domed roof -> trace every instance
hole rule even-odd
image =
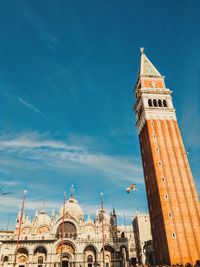
[[[69,215],[78,221],[79,221],[79,220],[84,218],[84,214],[82,209],[79,205],[77,200],[72,194],[69,199],[65,204],[65,206],[64,210],[65,214],[68,213],[69,213]],[[62,205],[59,211],[59,214],[62,218],[63,214],[63,205]]]
[[[50,224],[51,220],[49,216],[47,215],[45,209],[43,208],[40,213],[39,215],[38,213],[37,219],[38,217],[38,222],[39,226],[41,224]]]

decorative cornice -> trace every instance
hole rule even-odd
[[[175,121],[177,120],[175,112],[175,109],[167,109],[167,110],[163,108],[162,110],[154,109],[156,110],[148,109],[144,110],[140,116],[140,117],[136,123],[137,128],[138,128],[139,135],[144,126],[146,121],[149,120],[171,120]]]

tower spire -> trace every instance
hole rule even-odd
[[[140,48],[140,54],[141,56],[140,63],[139,74],[139,78],[140,76],[155,77],[162,77],[162,76],[156,68],[152,63],[147,57],[144,52],[144,48],[142,48],[144,47]]]

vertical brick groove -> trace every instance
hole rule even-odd
[[[194,264],[196,260],[200,258],[200,235],[198,198],[193,179],[186,156],[180,133],[176,122],[164,120],[153,120],[153,125],[149,119],[145,124],[140,134],[140,144],[145,178],[146,190],[148,201],[153,238],[156,252],[156,262],[162,264],[175,264],[180,263],[184,264],[188,262]],[[176,239],[172,238],[173,230],[176,234]],[[165,182],[162,181],[162,176],[165,176]],[[169,212],[172,212],[172,218],[169,217]],[[166,193],[168,194],[168,199],[164,198]],[[158,165],[160,160],[163,165]]]
[[[172,183],[173,185],[173,189],[174,187],[177,192],[177,189],[175,183],[175,179],[172,169],[173,171],[171,155],[169,153],[168,144],[167,146],[168,135],[169,134],[166,127],[166,121],[157,121],[158,129],[158,137],[159,135],[161,149],[160,149],[163,161],[163,171],[165,174],[167,183],[171,184]],[[177,245],[178,249],[179,257],[178,255],[179,260],[175,263],[181,262],[183,261],[183,257],[181,249],[181,244],[179,236],[176,234]],[[175,220],[174,216],[171,220],[172,220],[175,232],[178,233],[178,229],[176,220]],[[176,193],[175,198],[177,203],[180,211],[180,201],[178,196]],[[172,208],[171,206],[173,214],[174,214],[178,211],[174,211],[175,206],[173,205],[176,203],[173,203]],[[168,186],[168,191],[170,202],[172,197],[170,193],[169,187]],[[168,216],[168,211],[163,211],[167,214],[165,215]],[[166,165],[170,167],[166,170]],[[169,239],[172,239],[172,236],[170,235]],[[171,254],[170,256],[170,260],[172,261],[174,259],[171,259]],[[181,215],[181,219],[183,219],[182,213]],[[167,221],[169,221],[169,219],[167,216]],[[162,141],[163,143],[163,149],[162,146]],[[167,223],[166,220],[165,223]],[[166,230],[169,231],[169,229]],[[176,240],[171,240],[174,241]]]
[[[179,156],[179,162],[177,158],[177,163],[180,179],[181,182],[187,208],[187,213],[190,219],[190,226],[192,231],[191,238],[192,240],[193,238],[193,244],[195,244],[195,246],[190,246],[189,249],[191,249],[194,254],[196,250],[196,257],[200,257],[200,244],[198,244],[199,240],[197,238],[194,226],[198,227],[199,215],[199,213],[197,205],[197,199],[198,201],[197,194],[196,195],[195,192],[194,188],[192,188],[193,181],[191,172],[189,167],[189,163],[188,162],[183,155],[187,154],[186,153],[183,144],[179,141],[181,138],[180,131],[177,131],[177,124],[172,122],[170,122],[170,126],[172,130],[173,139],[176,140],[179,145],[180,149],[179,151],[175,152],[175,153],[178,159]],[[185,167],[180,169],[180,163],[183,162],[184,166]],[[187,190],[187,195],[186,193],[186,189],[190,189],[191,190]],[[191,196],[192,201],[190,201],[190,194]],[[185,183],[182,182],[185,181]]]
[[[157,146],[158,148],[159,144],[156,133],[156,126],[157,122],[155,121],[154,121],[152,126],[148,120],[148,123],[152,129],[153,131],[151,132],[150,130],[149,133],[151,135],[153,135],[153,142],[151,142],[152,153],[154,158],[154,165],[156,166],[160,160],[163,162],[162,155],[161,157],[160,148],[158,153],[159,155],[159,157],[158,157],[156,152],[155,151]],[[159,190],[160,200],[161,204],[163,202],[163,196],[162,191],[161,189],[163,185],[161,181],[161,177],[166,175],[162,167],[161,169],[163,170],[161,172],[160,169],[157,169],[157,171],[156,175],[158,188],[160,188]],[[163,225],[164,229],[165,227],[165,232],[167,231],[166,227],[164,223],[164,218],[165,214],[164,211],[164,207],[162,207],[162,204],[161,205],[162,209]],[[164,254],[166,248],[164,246],[163,242],[159,245],[162,245],[162,254]],[[170,261],[169,255],[168,257],[168,261],[165,263],[169,263]],[[165,178],[165,182],[167,188],[167,181]],[[170,203],[169,201],[169,205],[170,207]]]
[[[159,183],[157,179],[160,179],[161,183],[161,177],[158,178],[156,171],[155,162],[155,154],[153,150],[153,144],[151,140],[151,128],[149,123],[147,122],[144,127],[140,134],[140,141],[141,151],[143,151],[146,153],[142,153],[142,158],[145,163],[145,167],[143,163],[144,175],[148,177],[147,182],[145,179],[147,195],[149,201],[148,202],[150,213],[151,225],[155,225],[152,228],[152,232],[154,243],[155,241],[157,245],[155,249],[157,250],[156,260],[161,263],[164,261],[166,264],[170,262],[169,256],[168,245],[166,237],[166,232],[165,228],[162,208],[160,191],[158,187]],[[163,260],[160,260],[160,255],[164,255]],[[141,141],[142,138],[142,143]]]
[[[195,209],[196,211],[199,224],[200,224],[200,209],[199,211],[200,204],[197,193],[195,187],[193,178],[192,173],[190,169],[190,167],[187,157],[186,159],[186,153],[183,142],[181,142],[182,138],[181,139],[181,134],[177,123],[175,123],[175,130],[178,136],[179,133],[180,139],[178,137],[178,141],[180,145],[180,147],[183,147],[182,160],[184,163],[184,169],[187,175],[188,179],[188,184],[190,187],[191,193],[192,191],[193,198],[195,202]],[[192,188],[192,184],[193,186],[195,188]],[[185,156],[183,156],[184,154]],[[199,250],[200,252],[200,249]]]
[[[179,193],[179,189],[184,192],[184,196],[186,205],[188,204],[187,201],[187,197],[183,189],[183,185],[180,173],[179,164],[177,157],[175,146],[175,138],[172,134],[172,130],[170,127],[170,122],[168,121],[165,122],[166,129],[168,133],[169,138],[168,139],[170,146],[172,149],[172,153],[171,158],[173,154],[173,160],[176,167],[176,168],[171,164],[170,168],[174,174],[173,175],[173,182],[176,196],[178,200],[179,209],[180,213],[181,219],[180,223],[183,229],[184,233],[184,238],[182,241],[182,247],[183,245],[184,240],[185,241],[187,248],[188,253],[190,261],[191,262],[192,262],[192,258],[189,244],[189,240],[188,233],[186,228],[183,208],[181,206],[181,200],[180,200],[182,195]],[[179,230],[177,233],[177,237],[179,238]],[[177,187],[180,186],[181,186],[181,188]],[[175,219],[176,221],[176,217],[175,215]],[[176,172],[177,176],[175,174]]]

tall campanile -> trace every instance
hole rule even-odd
[[[156,264],[175,264],[179,263],[184,264],[188,262],[194,264],[200,257],[200,204],[188,160],[177,121],[176,115],[171,96],[172,92],[165,85],[164,78],[158,71],[144,53],[144,49],[141,49],[141,58],[138,75],[135,87],[136,102],[134,106],[137,121],[136,125],[138,129],[144,174],[151,224],[155,255]]]

